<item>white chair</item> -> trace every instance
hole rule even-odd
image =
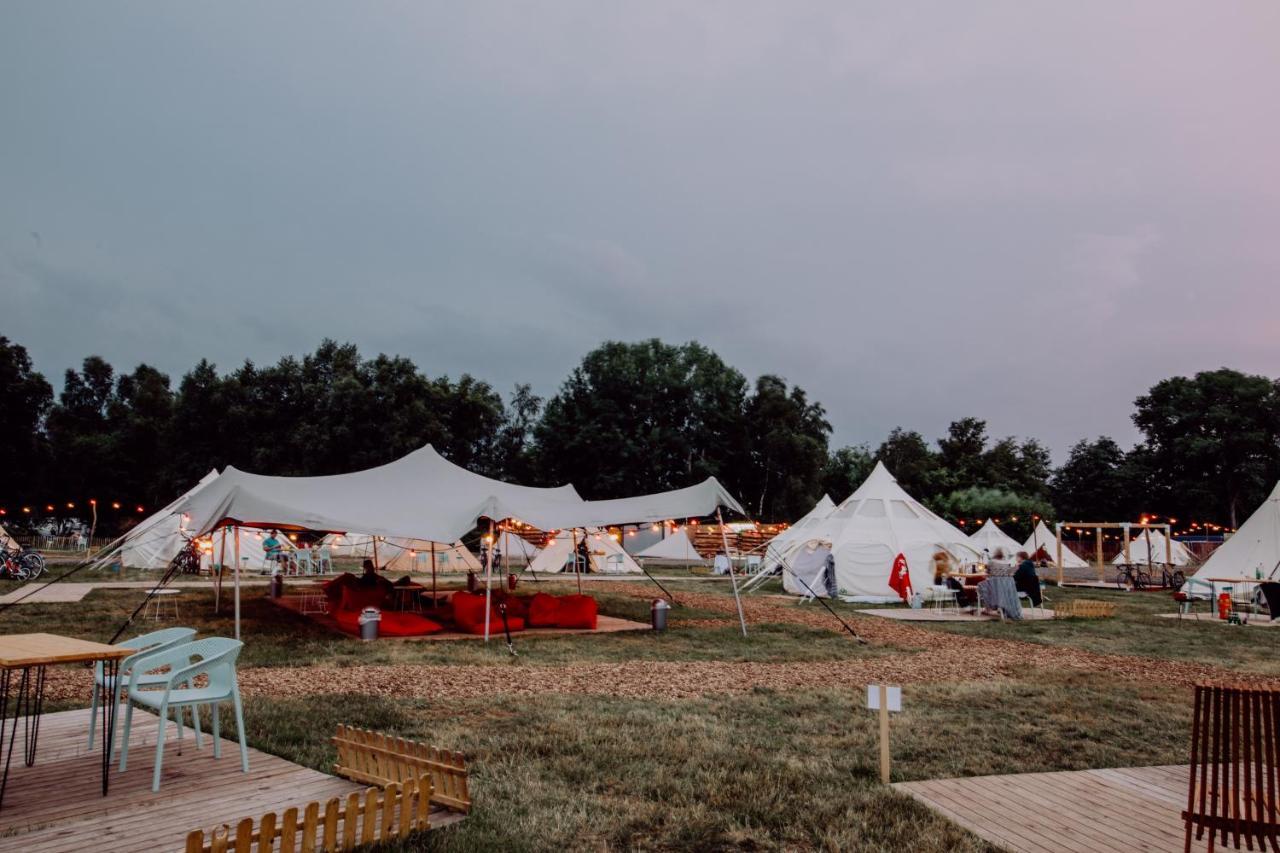
[[[152,787],[153,793],[159,790],[167,722],[171,710],[176,712],[179,746],[182,738],[181,711],[191,707],[194,716],[197,749],[201,748],[198,708],[204,704],[212,707],[212,731],[215,759],[221,758],[219,706],[222,702],[232,701],[240,744],[242,772],[247,773],[249,768],[241,699],[236,678],[235,664],[244,643],[228,638],[208,638],[141,656],[131,669],[119,771],[126,771],[133,709],[135,705],[157,712],[159,719]],[[155,689],[143,689],[142,674],[168,667],[163,680],[154,682]],[[196,677],[207,675],[207,686],[193,687]]]
[[[958,591],[944,584],[926,587],[924,591],[926,600],[932,602],[935,610],[943,610],[949,603],[953,609],[959,611]]]
[[[327,546],[324,546],[319,549],[315,562],[316,574],[322,574],[332,573],[333,569],[331,548]]]
[[[747,555],[745,559],[745,565],[744,570],[747,575],[754,575],[760,571],[762,564],[762,557],[759,555]]]
[[[130,675],[136,661],[151,653],[188,642],[196,635],[196,629],[176,627],[151,632],[117,643],[116,647],[137,650],[134,654],[122,660],[119,665],[117,678],[106,679],[102,662],[96,662],[94,669],[94,687],[91,700],[91,716],[88,740],[88,749],[92,750],[94,746],[100,693],[109,691],[117,708],[120,704],[123,683]],[[156,684],[166,676],[142,674],[139,678],[139,685]]]

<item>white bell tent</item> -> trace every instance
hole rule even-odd
[[[807,532],[828,517],[836,506],[830,497],[824,494],[810,511],[781,533],[769,541],[766,546],[763,572],[768,573],[775,569],[781,562],[789,560],[794,553],[808,541]]]
[[[1277,484],[1270,495],[1263,503],[1243,524],[1212,553],[1192,578],[1204,580],[1211,578],[1252,578],[1275,579],[1280,568],[1280,483]]]
[[[1057,537],[1044,521],[1039,520],[1031,535],[1021,548],[1033,556],[1042,547],[1049,556],[1049,560],[1052,565],[1057,565]],[[1091,564],[1074,552],[1064,541],[1062,548],[1062,560],[1064,568],[1089,568]]]
[[[243,528],[239,530],[239,554],[241,570],[250,573],[268,572],[279,564],[268,562],[264,543],[271,534],[270,530],[262,530]],[[223,563],[223,530],[217,530],[200,538],[204,544],[201,548],[201,571],[212,571],[213,567]],[[234,530],[227,530],[225,542],[225,566],[234,566],[236,544]],[[296,546],[285,532],[277,532],[275,537],[284,551],[296,550]],[[184,536],[190,537],[190,530],[182,532]]]
[[[432,568],[432,552],[435,551],[435,568],[437,572],[480,571],[482,567],[478,558],[459,541],[449,544],[395,537],[384,537],[377,541],[377,561],[380,570],[429,572]],[[375,550],[372,536],[367,534],[352,534],[333,534],[325,538],[324,543],[329,547],[332,556],[360,560],[374,558]]]
[[[504,529],[498,536],[497,548],[502,556],[504,562],[510,565],[528,566],[542,552],[539,548],[517,533]]]
[[[676,529],[663,538],[644,549],[634,555],[637,559],[673,562],[694,563],[704,563],[705,561],[694,547],[684,526]]]
[[[998,526],[993,519],[988,518],[982,526],[969,537],[971,543],[975,550],[996,559],[1001,554],[1006,562],[1011,562],[1019,551],[1023,550],[1022,546]]]
[[[967,535],[933,513],[905,492],[882,463],[878,463],[863,484],[824,519],[807,530],[803,547],[812,550],[812,543],[828,543],[835,560],[837,585],[841,594],[869,600],[892,600],[902,595],[889,584],[899,553],[904,557],[913,589],[932,585],[933,555],[944,551],[957,566],[977,561],[978,555]],[[789,572],[783,572],[783,585],[788,592],[801,595],[811,594]],[[820,587],[810,584],[813,593],[826,596],[825,583]]]
[[[219,475],[216,470],[211,470],[190,490],[173,502],[140,522],[126,535],[121,547],[121,565],[127,567],[154,570],[166,569],[182,549],[195,535],[196,531],[192,529],[189,515],[174,512],[173,508],[184,499],[217,479]]]
[[[1167,540],[1162,530],[1140,529],[1132,532],[1129,553],[1129,557],[1127,561],[1123,549],[1112,561],[1114,565],[1121,565],[1127,562],[1141,566],[1146,564],[1163,565],[1169,564],[1176,567],[1185,567],[1194,564],[1194,557],[1186,546],[1175,539]],[[1168,548],[1171,548],[1171,564]]]
[[[0,548],[7,550],[18,550],[20,547],[16,539],[1,525],[0,526]]]
[[[577,531],[576,535],[568,531],[560,532],[549,545],[544,546],[540,553],[529,565],[528,570],[537,574],[565,572],[574,573],[573,558],[576,540],[580,544],[585,539],[592,572],[608,574],[629,573],[641,573],[641,568],[612,536],[598,528],[587,528],[585,532]]]

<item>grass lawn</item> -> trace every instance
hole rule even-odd
[[[875,717],[863,709],[860,691],[818,684],[800,689],[714,694],[684,700],[550,693],[492,695],[448,702],[432,698],[427,684],[418,698],[394,699],[318,686],[314,695],[292,698],[253,696],[246,699],[246,724],[251,745],[321,770],[335,759],[328,741],[339,721],[384,730],[465,752],[470,762],[475,811],[463,824],[402,842],[403,850],[854,850],[973,851],[994,849],[913,801],[878,784]],[[894,779],[909,780],[979,774],[1186,762],[1190,702],[1187,693],[1152,682],[1119,682],[1106,672],[1030,669],[1012,678],[908,685],[904,690],[904,712],[893,719]],[[517,639],[518,658],[509,657],[503,643],[382,641],[369,644],[331,633],[305,618],[270,604],[261,586],[243,590],[244,667],[266,668],[345,664],[508,666],[514,678],[537,679],[537,669],[629,661],[712,662],[728,666],[764,662],[796,667],[915,654],[908,648],[878,643],[860,646],[839,633],[791,623],[753,624],[745,642],[722,609],[674,608],[669,632]],[[1050,596],[1103,598],[1121,603],[1116,619],[982,624],[929,623],[926,630],[1015,640],[1171,660],[1194,660],[1271,674],[1280,631],[1187,624],[1155,616],[1172,609],[1166,595],[1051,589]],[[42,629],[105,640],[142,599],[141,590],[98,590],[78,604],[22,605],[0,613],[5,633]],[[214,615],[210,590],[183,590],[182,621],[206,633],[231,634],[229,607]],[[646,621],[649,603],[599,584],[590,587],[605,614]],[[733,598],[727,585],[680,580],[678,575],[662,581],[672,589]],[[569,592],[574,583],[557,579],[553,587]],[[844,616],[858,608],[840,604]]]

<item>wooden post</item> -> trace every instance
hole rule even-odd
[[[1103,554],[1103,530],[1101,526],[1096,529],[1096,554],[1098,578],[1100,582],[1104,579],[1105,572]]]
[[[377,535],[373,535],[372,539],[373,563],[376,572],[380,569],[379,563],[378,544],[378,539]]]
[[[225,524],[221,527],[221,536],[220,551],[215,579],[215,613],[220,613],[220,598],[222,579],[225,567],[227,528]]]
[[[1058,586],[1061,588],[1064,582],[1063,557],[1063,545],[1062,536],[1063,528],[1061,522],[1056,525],[1056,553],[1058,568]]]
[[[1130,525],[1126,522],[1123,526],[1123,544],[1124,562],[1127,564],[1131,563],[1131,542]]]
[[[1172,573],[1173,564],[1172,553],[1172,531],[1170,525],[1165,525],[1166,547],[1166,564],[1169,568],[1170,573]]]
[[[234,528],[234,556],[235,560],[234,575],[234,627],[235,639],[239,640],[241,635],[240,615],[241,611],[240,588],[240,530],[238,526]]]
[[[879,692],[879,724],[880,746],[880,775],[882,783],[887,785],[890,781],[890,768],[889,713],[888,688],[886,684],[880,684],[878,688]]]
[[[575,576],[577,583],[578,595],[582,595],[581,576],[578,563],[576,527],[571,530],[571,539],[572,557],[575,570]],[[587,531],[584,527],[584,537],[583,541],[585,546]],[[589,554],[589,546],[588,548],[588,556]]]
[[[432,591],[432,608],[438,607],[437,590],[437,574],[436,551],[436,543],[433,541],[429,543],[431,548]]]
[[[496,543],[494,536],[494,521],[489,519],[489,536],[488,547],[486,551],[485,583],[486,587],[485,602],[484,641],[489,643],[490,633],[491,609],[491,581],[493,562],[493,554]]]
[[[729,572],[742,634],[745,639],[747,635],[747,629],[735,574],[727,542],[727,534],[720,508],[717,507],[716,514],[722,540],[722,544],[728,564]]]

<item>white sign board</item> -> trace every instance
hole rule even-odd
[[[891,712],[901,712],[901,686],[887,686],[887,710]],[[871,710],[880,710],[880,685],[870,683],[867,687],[867,708]]]

